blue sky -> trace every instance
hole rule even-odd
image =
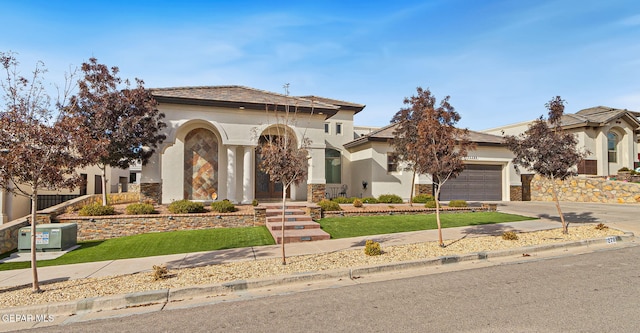
[[[64,72],[93,57],[110,66],[119,66],[122,78],[142,78],[148,87],[220,85],[242,85],[282,93],[284,84],[289,82],[291,95],[315,95],[366,104],[365,110],[355,117],[357,125],[384,126],[402,105],[404,98],[415,94],[416,87],[430,88],[439,100],[447,95],[451,95],[451,103],[462,116],[459,126],[477,130],[533,119],[547,113],[543,105],[555,95],[561,95],[568,103],[565,112],[572,113],[584,108],[601,105],[640,111],[640,2],[635,0],[576,1],[518,0],[501,1],[477,0],[406,1],[174,1],[2,1],[0,14],[5,30],[0,36],[0,51],[16,51],[25,71],[30,70],[38,59],[48,67],[47,82],[62,83]]]

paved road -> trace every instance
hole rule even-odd
[[[523,332],[639,332],[640,325],[640,245],[620,249],[601,251],[586,254],[502,265],[333,288],[223,303],[179,310],[167,310],[141,315],[43,328],[32,332],[261,332],[269,331],[288,332]]]

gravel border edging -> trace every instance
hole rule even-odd
[[[351,279],[361,275],[411,269],[477,260],[483,260],[526,253],[533,253],[556,249],[595,245],[609,243],[614,237],[616,241],[628,241],[636,236],[632,233],[626,231],[625,235],[533,246],[504,250],[470,253],[457,256],[447,256],[356,268],[344,268],[326,271],[302,273],[280,277],[273,277],[251,280],[238,280],[226,283],[139,292],[101,297],[88,298],[74,301],[0,309],[0,315],[66,315],[137,307],[181,301],[193,298],[202,298],[222,293],[295,283],[325,280],[335,278],[347,278]]]

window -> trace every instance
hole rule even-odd
[[[611,163],[617,163],[617,148],[619,140],[619,139],[618,135],[612,132],[607,133],[608,153],[608,162]]]
[[[336,133],[337,135],[341,135],[342,133],[342,124],[340,123],[336,123]]]
[[[398,171],[398,159],[396,154],[394,153],[388,153],[387,156],[387,172],[394,172]]]
[[[338,150],[332,149],[325,149],[325,172],[326,182],[330,184],[341,184],[341,154]]]
[[[330,133],[330,124],[328,123],[324,123],[324,133],[328,133],[326,134]]]

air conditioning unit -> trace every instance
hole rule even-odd
[[[77,223],[53,223],[51,224],[44,224],[36,225],[36,251],[46,252],[61,251],[74,246],[77,244]],[[19,229],[18,240],[18,248],[19,252],[29,252],[31,249],[31,227],[24,227]]]

